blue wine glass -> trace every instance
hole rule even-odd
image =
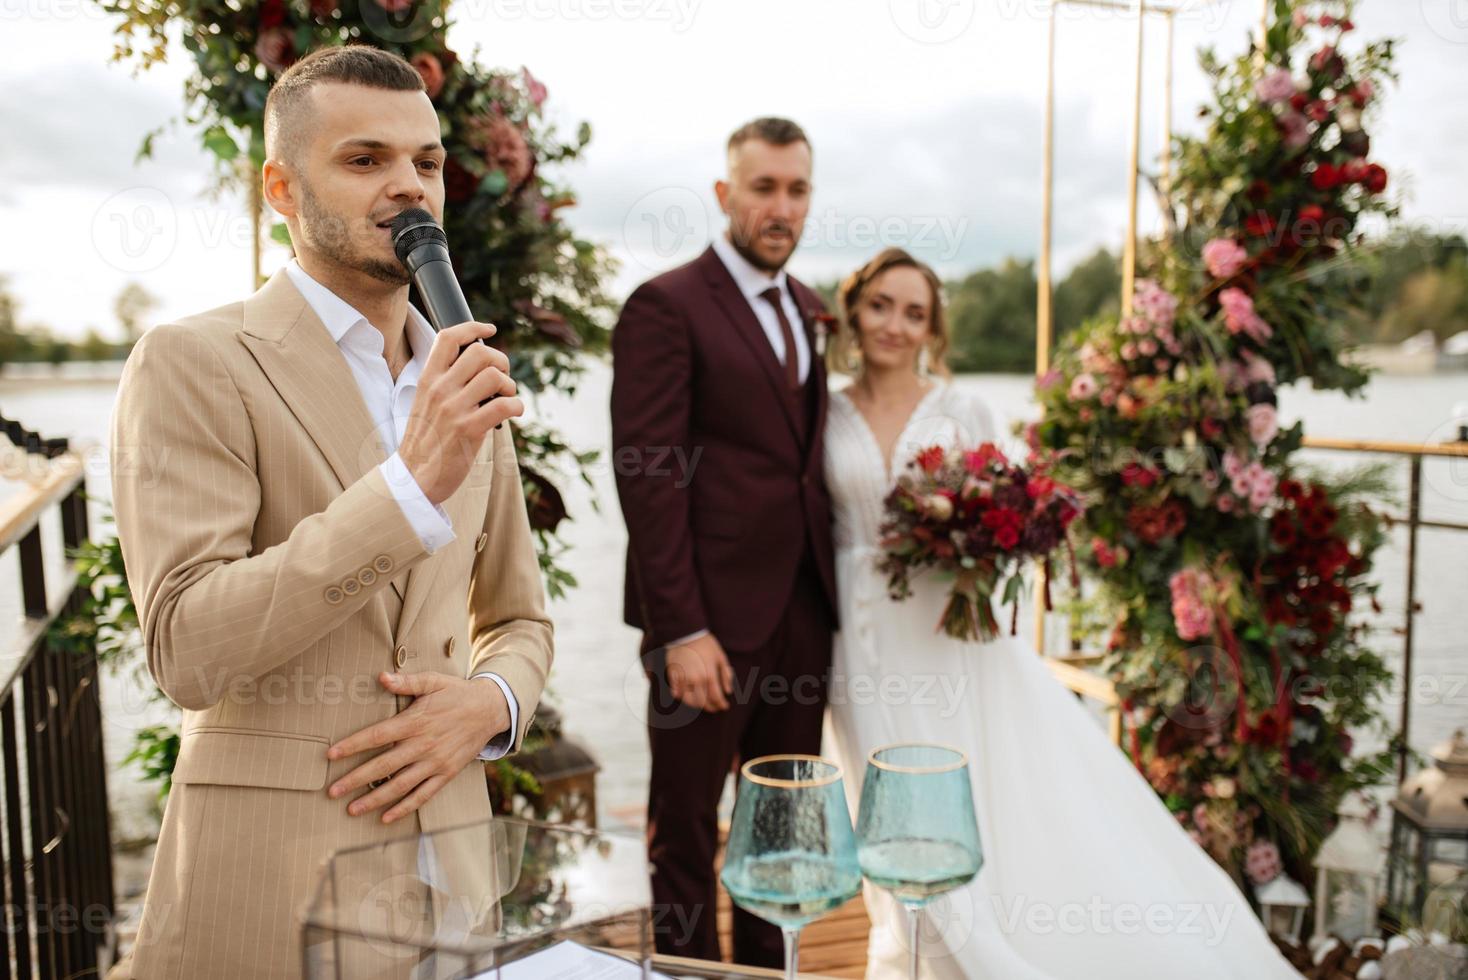
[[[862,882],[851,821],[845,799],[840,766],[809,755],[775,755],[751,760],[743,765],[721,879],[732,900],[742,908],[782,929],[785,938],[786,980],[795,980],[800,933],[805,925],[844,904],[859,893]]]
[[[966,757],[962,750],[931,743],[902,743],[875,749],[869,756],[861,793],[857,829],[859,863],[863,874],[877,886],[889,891],[907,909],[911,979],[917,979],[919,960],[918,931],[920,910],[937,896],[972,881],[982,866],[983,858]]]

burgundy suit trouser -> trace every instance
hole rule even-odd
[[[658,953],[717,961],[721,959],[716,917],[717,882],[714,865],[718,843],[717,808],[734,763],[772,754],[819,754],[831,656],[833,619],[815,566],[808,553],[800,565],[790,600],[772,637],[757,650],[726,650],[736,677],[728,711],[698,711],[672,699],[661,664],[653,668],[648,719],[652,760],[648,814],[649,853],[653,868],[654,935]],[[751,966],[783,967],[783,937],[780,929],[735,907],[733,915],[733,960]]]

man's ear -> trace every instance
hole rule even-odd
[[[273,159],[267,159],[262,168],[261,175],[262,198],[282,217],[295,217],[299,209],[299,205],[292,182],[295,176],[287,164]]]
[[[721,179],[716,181],[714,187],[715,192],[721,211],[726,214],[729,214],[728,197],[730,186],[729,182]]]

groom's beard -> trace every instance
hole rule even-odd
[[[755,267],[772,275],[778,273],[791,258],[798,242],[798,238],[791,227],[781,222],[771,222],[762,231],[766,232],[773,228],[785,232],[789,237],[789,248],[778,261],[772,261],[754,248],[752,242],[758,240],[759,233],[752,239],[743,239],[731,225],[728,239],[737,252]]]

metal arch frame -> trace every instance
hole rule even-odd
[[[1054,169],[1054,125],[1057,10],[1062,4],[1133,12],[1136,24],[1133,117],[1128,174],[1128,227],[1123,249],[1121,302],[1122,316],[1130,315],[1135,278],[1142,99],[1145,16],[1152,13],[1165,17],[1167,54],[1164,86],[1164,139],[1159,180],[1165,193],[1171,181],[1172,108],[1175,16],[1219,4],[1224,0],[1135,0],[1052,0],[1049,11],[1046,91],[1043,123],[1041,240],[1037,276],[1036,376],[1048,371],[1053,340],[1053,288],[1052,255]],[[1261,39],[1266,31],[1271,4],[1270,0],[1262,0],[1258,35]]]

